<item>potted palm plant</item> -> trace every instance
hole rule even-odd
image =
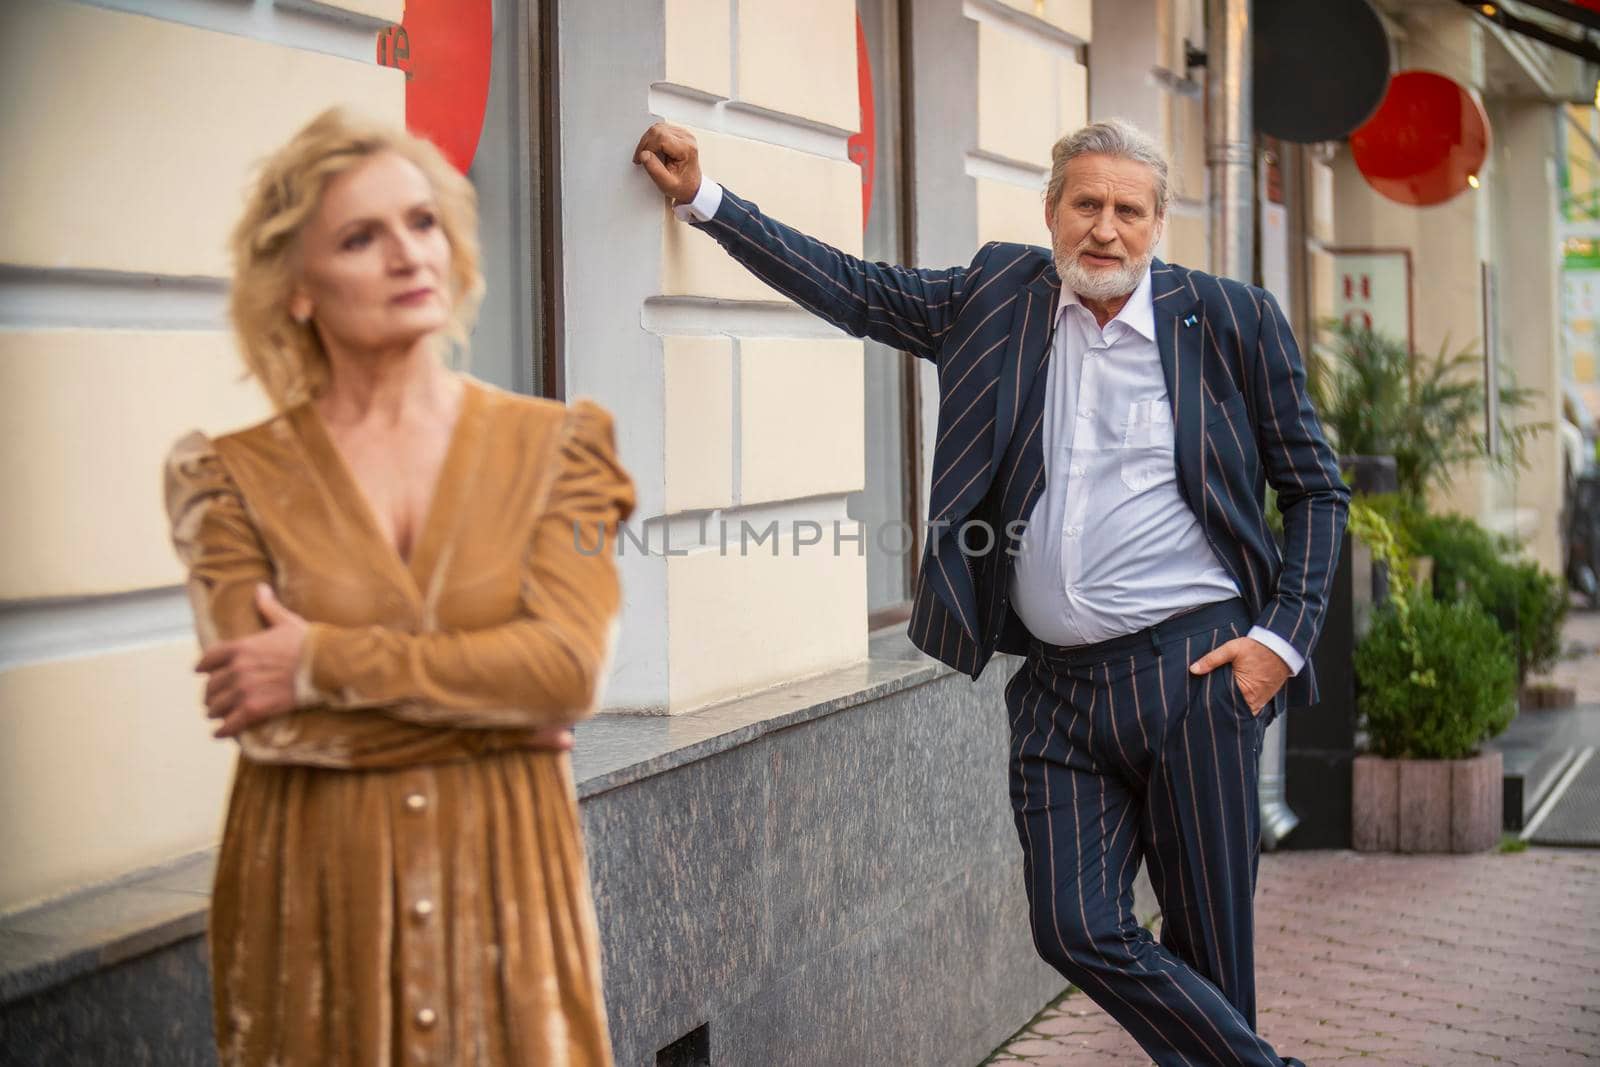
[[[1349,465],[1359,467],[1363,457],[1393,456],[1399,491],[1409,506],[1422,511],[1429,488],[1447,488],[1458,465],[1478,458],[1497,466],[1524,466],[1528,442],[1545,427],[1541,424],[1516,422],[1511,416],[1533,403],[1534,391],[1509,385],[1498,389],[1500,448],[1491,451],[1484,421],[1485,389],[1480,371],[1484,357],[1468,349],[1427,356],[1395,338],[1341,321],[1324,322],[1324,339],[1310,368],[1310,388],[1322,422]]]

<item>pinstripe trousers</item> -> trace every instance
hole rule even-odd
[[[1011,795],[1022,849],[1033,936],[1040,955],[1117,1020],[1159,1065],[1278,1065],[1285,1062],[1255,1031],[1253,899],[1259,844],[1257,768],[1265,722],[1252,715],[1227,666],[1196,678],[1187,666],[1217,645],[1247,632],[1251,624],[1243,601],[1233,600],[1199,609],[1133,635],[1071,650],[1036,643],[1005,691],[1011,728]],[[1140,925],[1133,911],[1133,883],[1141,861],[1147,863],[1164,919],[1159,943]]]

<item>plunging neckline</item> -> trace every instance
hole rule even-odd
[[[313,461],[334,495],[356,519],[368,537],[382,545],[387,562],[406,575],[415,591],[420,594],[427,588],[440,548],[446,516],[459,513],[459,498],[466,486],[457,469],[466,461],[481,392],[465,374],[457,377],[464,388],[446,448],[408,556],[402,554],[379,520],[375,506],[351,468],[312,401],[301,405],[299,423],[302,438],[313,452]]]

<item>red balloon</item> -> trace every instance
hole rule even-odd
[[[1354,162],[1371,186],[1389,199],[1412,206],[1430,206],[1445,202],[1467,189],[1483,167],[1490,147],[1490,129],[1487,115],[1475,94],[1443,75],[1426,71],[1407,71],[1395,75],[1377,112],[1349,137]]]
[[[406,0],[402,25],[388,27],[377,36],[377,63],[402,69],[406,75],[406,126],[410,131],[434,142],[457,169],[465,173],[471,166],[481,134],[490,82],[493,21],[492,0]]]

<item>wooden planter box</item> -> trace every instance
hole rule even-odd
[[[1502,824],[1503,788],[1503,761],[1499,751],[1490,751],[1462,760],[1394,760],[1368,755],[1357,756],[1353,763],[1352,844],[1357,851],[1420,853],[1467,853],[1488,850],[1499,842]]]

